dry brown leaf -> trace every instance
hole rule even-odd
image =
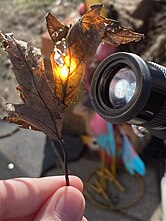
[[[110,20],[109,20],[107,25],[106,30],[102,38],[102,41],[106,43],[111,43],[115,45],[126,44],[131,42],[134,41],[136,42],[142,40],[140,39],[144,38],[144,35],[139,33],[134,32],[131,28],[128,28],[124,26],[120,25],[118,21]]]
[[[119,24],[119,22],[111,19],[107,19],[107,18],[101,16],[101,11],[103,7],[104,6],[97,4],[99,5],[95,5],[91,6],[91,10],[88,11],[70,30],[68,35],[67,36],[67,44],[69,49],[75,57],[76,55],[78,59],[79,59],[86,63],[90,61],[92,59],[96,52],[97,48],[101,42],[108,43],[116,45],[125,44],[133,41],[137,41],[141,40],[144,36],[145,35],[141,34],[135,32],[130,28],[125,27]]]
[[[91,10],[86,13],[82,17],[70,30],[70,31],[67,37],[67,44],[69,49],[74,56],[77,56],[77,60],[78,59],[85,63],[90,62],[93,58],[100,43],[105,30],[105,18],[101,16],[100,15],[102,9],[102,5],[93,5],[95,6],[91,6]]]
[[[49,33],[51,38],[55,44],[59,41],[61,41],[64,37],[65,39],[67,35],[69,30],[69,26],[68,28],[67,26],[62,24],[50,13],[48,13],[46,17],[47,26],[48,30]]]
[[[8,117],[4,119],[18,124],[25,128],[28,128],[42,131],[50,137],[54,139],[59,141],[61,137],[61,132],[63,123],[64,111],[64,103],[58,100],[54,92],[50,87],[48,83],[44,74],[44,69],[43,62],[40,50],[34,47],[29,45],[25,42],[16,40],[12,35],[8,34],[4,35],[0,32],[0,37],[12,63],[13,67],[12,68],[17,80],[19,85],[17,89],[19,90],[23,103],[21,104],[8,104],[7,106],[9,113]]]

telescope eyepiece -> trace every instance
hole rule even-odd
[[[151,128],[160,129],[166,127],[166,68],[152,62],[148,62],[144,61],[141,57],[135,54],[131,53],[122,52],[118,52],[111,55],[106,58],[98,67],[95,72],[91,82],[91,98],[92,104],[95,110],[107,121],[114,123],[123,123],[127,122],[133,124]]]

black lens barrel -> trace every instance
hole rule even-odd
[[[99,66],[96,70],[92,79],[91,86],[91,98],[92,104],[95,110],[106,120],[113,123],[123,123],[128,122],[134,124],[140,125],[144,125],[147,127],[156,127],[163,126],[166,121],[166,109],[166,68],[163,67],[152,62],[145,62],[142,58],[135,54],[131,53],[122,52],[118,52],[113,54],[105,59]],[[133,70],[135,74],[137,87],[133,96],[129,103],[122,107],[117,109],[113,108],[109,100],[108,87],[112,78],[117,72],[117,71],[126,66]]]

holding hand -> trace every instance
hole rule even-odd
[[[85,203],[84,198],[82,194],[83,186],[82,181],[77,177],[71,176],[69,177],[71,186],[65,186],[65,180],[64,176],[51,176],[53,177],[37,178],[20,178],[5,180],[0,181],[0,221],[55,221],[87,221],[83,216],[85,207]]]

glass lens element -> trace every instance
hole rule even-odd
[[[128,68],[130,67],[126,67],[121,69],[114,75],[114,76],[111,81],[109,87],[109,99],[113,108],[120,108],[124,106],[128,103],[129,103],[133,96],[135,92],[136,88],[136,78],[135,74],[132,69]]]

